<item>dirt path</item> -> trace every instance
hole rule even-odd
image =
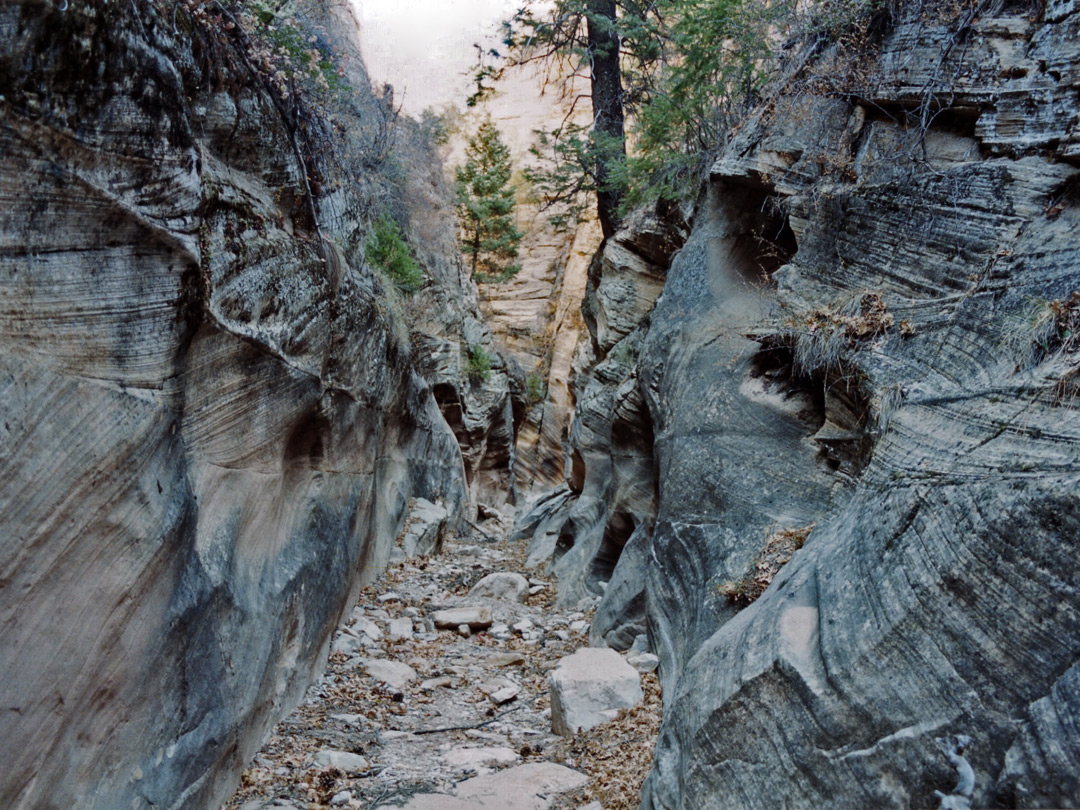
[[[567,740],[552,734],[548,676],[560,659],[587,645],[593,605],[581,604],[578,610],[555,610],[555,583],[524,570],[524,544],[448,539],[441,554],[393,564],[380,581],[365,591],[336,635],[326,674],[310,691],[305,702],[276,728],[225,810],[406,807],[410,810],[538,810],[586,807],[613,810],[636,808],[640,786],[648,767],[659,721],[659,691],[654,674],[643,675],[645,702],[611,722]],[[436,629],[437,611],[462,606],[489,610],[491,624],[484,630]],[[486,575],[504,572],[512,575],[495,578],[494,590],[506,590],[500,598],[470,595],[470,589]],[[506,533],[492,521],[484,526],[489,535],[501,537]],[[512,592],[525,586],[520,602]]]

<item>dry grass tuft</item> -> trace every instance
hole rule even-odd
[[[915,334],[915,327],[907,320],[901,321],[898,328],[894,314],[890,313],[881,293],[873,291],[866,291],[856,296],[788,318],[781,329],[758,338],[762,343],[789,347],[792,351],[796,367],[806,374],[840,372],[844,354],[861,344],[887,333],[895,327],[900,335],[906,338]]]

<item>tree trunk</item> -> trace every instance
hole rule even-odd
[[[598,214],[604,238],[612,236],[618,227],[618,210],[621,195],[612,185],[613,168],[626,157],[622,83],[619,59],[620,43],[615,29],[616,13],[616,0],[587,0],[587,40],[591,63],[591,83],[594,133],[599,136],[596,169]]]

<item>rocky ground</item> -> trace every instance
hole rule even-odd
[[[550,675],[561,659],[586,646],[594,604],[585,600],[574,610],[555,610],[555,582],[525,569],[524,545],[507,543],[505,527],[496,519],[485,522],[485,533],[446,540],[441,554],[399,561],[375,585],[365,590],[337,633],[325,676],[310,690],[306,702],[276,728],[225,810],[405,807],[412,810],[591,808],[636,808],[660,722],[660,695],[655,673],[641,672],[644,701],[596,728],[565,738],[552,733]],[[625,657],[647,670],[652,658],[632,651]]]

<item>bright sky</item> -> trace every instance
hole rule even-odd
[[[404,110],[414,116],[429,106],[438,108],[448,102],[461,106],[471,89],[469,76],[475,65],[476,54],[472,44],[479,41],[489,47],[498,41],[500,21],[513,12],[521,0],[376,0],[353,0],[360,16],[362,48],[369,72],[376,83],[389,82],[395,86],[395,100],[400,103],[404,92]]]

